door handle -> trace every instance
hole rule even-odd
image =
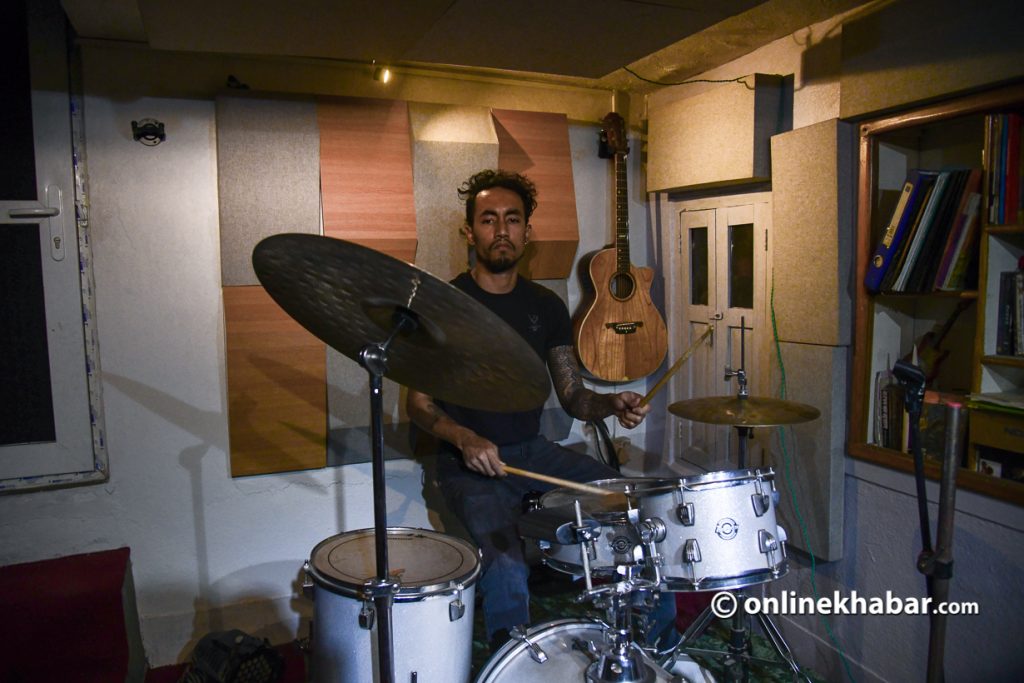
[[[62,189],[56,185],[47,185],[45,193],[45,207],[20,207],[7,210],[8,217],[12,219],[48,219],[49,237],[51,256],[56,262],[64,259],[65,253],[64,217],[61,212],[62,206]]]
[[[709,320],[718,321],[716,320],[721,320],[724,318],[724,314],[720,312],[717,312],[710,316],[709,315]]]

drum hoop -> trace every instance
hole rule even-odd
[[[663,577],[662,584],[668,592],[701,592],[715,590],[722,590],[748,587],[781,578],[788,573],[788,559],[784,558],[776,567],[753,570],[730,576],[704,577],[698,581],[677,577]]]
[[[433,538],[438,537],[462,546],[464,550],[470,550],[469,556],[473,559],[473,567],[464,574],[449,580],[421,586],[403,586],[399,581],[399,587],[394,596],[395,602],[413,602],[437,595],[441,595],[471,588],[477,580],[482,570],[478,552],[472,544],[462,539],[430,530],[408,527],[387,527],[388,536],[405,534],[416,535]],[[341,537],[363,534],[374,534],[374,528],[347,531],[327,538],[315,546],[310,556],[308,573],[318,585],[334,593],[361,599],[366,597],[365,584],[346,581],[337,577],[326,575],[317,568],[314,560],[325,546]]]
[[[653,492],[662,493],[678,489],[689,491],[696,491],[717,489],[740,485],[756,480],[774,481],[774,469],[770,468],[755,468],[710,472],[704,474],[682,477],[672,480],[666,480],[664,484],[651,490]]]
[[[475,680],[479,683],[485,682],[488,677],[502,670],[497,667],[505,662],[518,652],[525,651],[529,646],[524,642],[513,639],[507,642],[493,654],[483,669]],[[564,618],[542,623],[528,628],[525,635],[532,639],[542,632],[566,630],[560,627],[575,625],[595,626],[603,631],[610,627],[598,619],[590,617],[581,617],[579,618]]]

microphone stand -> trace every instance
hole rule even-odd
[[[913,454],[922,548],[915,566],[926,578],[927,595],[930,600],[929,625],[929,643],[926,680],[930,683],[941,683],[944,679],[944,650],[946,623],[946,615],[939,612],[937,606],[947,601],[952,573],[952,541],[954,526],[957,462],[963,430],[962,407],[959,403],[947,404],[947,422],[941,476],[938,519],[935,548],[932,547],[920,429],[920,419],[925,388],[925,377],[921,368],[901,360],[894,365],[893,372],[905,392],[904,402],[910,419],[910,445]]]

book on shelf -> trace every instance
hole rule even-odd
[[[979,236],[981,228],[980,211],[982,198],[980,193],[974,193],[969,197],[963,230],[951,258],[951,262],[946,277],[940,289],[948,291],[962,290],[966,288],[968,278],[973,266],[977,261],[977,253],[980,241]]]
[[[1014,273],[1013,298],[1013,312],[1012,316],[1013,324],[1013,353],[1017,356],[1024,356],[1024,271],[1018,270]]]
[[[936,174],[928,171],[912,169],[908,174],[894,211],[885,229],[869,264],[865,279],[865,286],[871,293],[879,293],[882,283],[893,261],[894,255],[898,254],[915,219],[922,199],[933,181]]]
[[[994,225],[1014,224],[1021,222],[1024,211],[1022,204],[1022,175],[1021,165],[1024,160],[1024,153],[1021,148],[1024,143],[1024,134],[1022,130],[1024,119],[1018,112],[987,115],[985,122],[985,149],[986,163],[989,173],[986,188],[988,192],[988,204],[985,208],[989,224]]]
[[[880,287],[881,292],[894,292],[894,284],[898,276],[903,269],[906,262],[910,244],[920,225],[935,188],[935,184],[938,174],[936,173],[926,176],[922,180],[923,186],[921,195],[917,206],[910,218],[906,232],[903,237],[902,242],[897,251],[893,253],[890,264],[882,280]]]
[[[907,247],[907,253],[899,273],[892,285],[891,289],[895,292],[908,292],[907,285],[910,275],[926,236],[935,223],[936,216],[945,194],[945,190],[950,180],[951,172],[943,170],[937,177],[932,191],[923,210],[920,220]]]
[[[954,170],[950,172],[948,184],[938,205],[935,216],[927,233],[923,236],[919,253],[911,269],[906,286],[906,291],[918,292],[931,291],[933,282],[941,257],[941,251],[956,220],[956,215],[970,170]]]
[[[1014,355],[1016,346],[1015,333],[1015,322],[1016,279],[1017,271],[1003,271],[999,277],[999,288],[997,305],[996,328],[996,343],[995,354],[1000,355]]]
[[[1015,414],[1024,416],[1024,390],[1018,390],[998,392],[972,393],[968,395],[968,408]]]
[[[964,189],[958,205],[955,218],[946,240],[933,283],[933,289],[938,290],[956,289],[950,285],[954,268],[962,249],[973,249],[974,239],[967,240],[973,222],[976,221],[981,199],[980,193],[982,172],[978,167],[970,170],[965,182]],[[972,256],[969,251],[967,257]]]

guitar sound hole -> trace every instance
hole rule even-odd
[[[609,285],[610,291],[613,297],[619,300],[625,300],[631,297],[635,288],[635,283],[633,279],[629,274],[617,273],[610,281]]]

